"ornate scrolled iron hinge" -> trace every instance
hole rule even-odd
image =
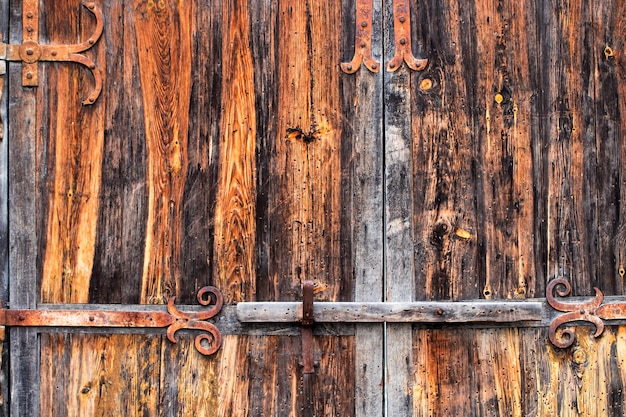
[[[594,287],[596,295],[593,299],[585,302],[561,302],[554,296],[565,297],[571,293],[571,286],[569,282],[562,278],[551,280],[546,291],[546,296],[548,304],[555,309],[564,313],[555,318],[551,323],[549,329],[549,339],[554,346],[561,348],[566,348],[572,345],[575,340],[575,332],[569,328],[556,331],[562,326],[568,323],[579,322],[587,322],[593,324],[595,327],[594,337],[598,337],[603,333],[606,320],[622,320],[626,319],[626,303],[611,303],[603,304],[604,295],[598,288]]]
[[[418,59],[413,55],[411,41],[410,0],[393,0],[394,24],[394,56],[387,66],[387,70],[391,72],[397,71],[405,62],[411,70],[420,71],[426,69],[428,59]],[[349,74],[356,73],[363,64],[373,73],[379,72],[380,65],[372,56],[372,42],[373,0],[357,0],[356,11],[355,50],[353,59],[349,62],[340,64],[342,71]]]
[[[221,311],[223,303],[223,296],[217,288],[208,285],[199,290],[197,297],[200,304],[204,306],[210,306],[207,310],[198,312],[182,312],[174,305],[175,297],[170,297],[166,312],[83,310],[34,310],[0,309],[0,326],[17,327],[67,327],[71,328],[80,327],[120,328],[166,328],[167,338],[173,343],[177,343],[176,332],[183,329],[198,330],[202,332],[195,339],[195,347],[202,355],[212,355],[218,351],[222,342],[222,336],[218,328],[207,320],[214,317]]]
[[[39,0],[23,0],[23,41],[22,45],[0,44],[0,60],[11,61],[21,61],[23,67],[22,86],[38,86],[38,62],[42,61],[63,62],[75,62],[86,66],[92,73],[95,84],[94,88],[87,98],[83,101],[84,106],[95,103],[102,90],[102,76],[100,70],[91,59],[81,53],[86,51],[93,47],[101,37],[103,30],[103,16],[99,7],[93,2],[84,2],[83,6],[94,15],[96,22],[96,28],[90,37],[82,43],[70,45],[42,45],[38,44],[39,22]]]

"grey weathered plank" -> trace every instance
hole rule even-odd
[[[353,220],[355,291],[354,300],[358,302],[366,301],[375,302],[383,300],[383,242],[381,238],[383,233],[383,139],[382,126],[383,104],[382,87],[383,77],[381,73],[372,73],[363,66],[356,74],[356,97],[360,98],[355,110],[356,119],[353,149],[355,164],[352,180],[354,196],[353,203]],[[384,324],[373,324],[356,326],[355,363],[355,417],[383,415],[384,411],[383,377],[384,367]],[[382,41],[382,0],[373,0],[372,55],[378,62],[383,60]],[[349,28],[355,28],[354,1],[348,14],[351,18],[348,24]],[[346,48],[346,56],[350,57],[354,49],[354,42],[351,38]]]
[[[398,323],[417,322],[421,323],[492,322],[541,321],[544,308],[540,301],[502,301],[498,302],[480,301],[470,301],[466,302],[322,302],[314,303],[314,318],[316,322],[379,322]],[[275,302],[271,303],[255,302],[237,304],[237,318],[243,322],[293,322],[300,321],[302,317],[302,304],[295,302]]]
[[[0,301],[4,306],[8,301],[8,210],[8,141],[6,140],[8,133],[7,113],[8,107],[8,99],[5,93],[6,83],[6,63],[0,60]],[[3,43],[8,37],[8,31],[9,5],[8,0],[0,0],[0,43]],[[6,405],[9,392],[7,384],[2,384],[0,393],[1,397],[0,406],[0,416],[8,416],[9,409]],[[2,362],[1,376],[2,380],[7,381],[8,377],[7,367],[8,349],[2,349],[2,353],[1,364]]]
[[[411,114],[410,71],[405,65],[394,73],[384,72],[384,92],[385,112],[384,116],[385,146],[385,227],[384,236],[386,247],[386,277],[385,288],[387,301],[413,301],[415,292],[414,283],[415,272],[413,246],[413,228],[412,203],[413,199],[411,151]],[[410,365],[412,362],[412,325],[405,324],[386,324],[386,413],[390,416],[407,416],[411,414],[411,392],[409,385],[411,378]],[[383,9],[384,23],[384,66],[394,55],[394,45],[393,26],[394,22],[393,5],[391,0],[385,0]]]
[[[35,176],[36,168],[36,133],[36,90],[22,87],[21,64],[12,62],[8,67],[8,76],[10,96],[8,114],[11,121],[9,132],[9,186],[8,201],[11,224],[9,235],[9,272],[11,279],[9,290],[9,303],[12,308],[36,308],[36,259],[37,235],[35,227],[36,223],[36,206],[35,202],[36,190]],[[38,341],[36,332],[32,329],[24,329],[12,328],[10,332],[11,403],[10,416],[37,416],[39,403],[38,389],[39,375]],[[10,6],[10,43],[21,43],[21,5],[14,1]]]

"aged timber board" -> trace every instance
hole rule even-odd
[[[624,209],[626,145],[624,138],[626,104],[624,50],[626,11],[623,1],[607,1],[592,5],[583,2],[427,1],[412,3],[414,43],[430,61],[424,72],[398,71],[385,77],[386,141],[386,190],[387,296],[392,301],[430,300],[521,299],[544,296],[548,280],[561,277],[571,280],[575,295],[592,295],[594,285],[611,294],[624,294]],[[388,406],[398,415],[430,416],[435,415],[623,415],[624,364],[620,359],[621,327],[596,340],[584,329],[577,330],[580,339],[569,349],[556,349],[545,342],[546,329],[472,330],[468,329],[393,325],[389,334]]]
[[[12,295],[13,306],[34,307],[34,303],[161,304],[174,295],[180,304],[193,304],[198,289],[208,284],[220,287],[228,304],[244,301],[293,301],[301,299],[301,280],[314,279],[318,301],[382,300],[382,277],[382,187],[381,82],[372,75],[347,76],[337,69],[353,50],[355,2],[287,2],[226,0],[216,2],[96,1],[105,16],[103,36],[87,54],[103,73],[104,89],[96,104],[84,106],[80,103],[94,81],[82,65],[39,63],[39,88],[22,88],[20,63],[11,64],[13,108],[28,120],[29,134],[23,132],[16,112],[11,151],[20,179],[12,179],[13,236],[22,246],[12,246],[14,285],[32,305],[23,305]],[[304,406],[300,337],[289,336],[226,335],[221,351],[211,359],[199,356],[186,337],[174,346],[162,336],[40,334],[40,358],[27,351],[32,372],[13,372],[29,388],[19,391],[28,407],[45,415],[297,415]],[[369,414],[382,412],[382,345],[356,351],[357,339],[382,339],[382,324],[356,334],[314,337],[315,366],[313,411],[318,415],[354,415],[356,400],[376,391],[364,408]],[[41,4],[39,41],[43,44],[71,44],[90,36],[95,22],[77,0],[60,3]],[[369,387],[361,394],[355,392],[355,360],[363,361],[379,376],[363,375]],[[21,42],[22,9],[16,1],[11,21],[17,43]],[[19,330],[36,338],[13,348],[38,345],[37,334]],[[35,415],[36,411],[22,412],[15,406],[13,415]]]

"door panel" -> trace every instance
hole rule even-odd
[[[294,301],[302,299],[301,281],[315,280],[315,299],[327,301],[382,300],[382,152],[380,79],[373,75],[347,76],[337,68],[350,52],[354,31],[354,2],[195,2],[97,1],[105,17],[103,37],[87,54],[103,72],[104,90],[95,105],[81,105],[94,80],[84,66],[56,63],[39,63],[39,88],[22,88],[20,63],[10,63],[13,172],[22,176],[12,182],[12,238],[22,243],[11,247],[14,283],[10,306],[35,308],[37,304],[107,305],[113,308],[144,304],[162,304],[175,295],[177,304],[195,304],[199,288],[213,284],[223,292],[227,306],[243,301]],[[100,415],[297,415],[306,407],[299,330],[294,326],[283,331],[249,327],[225,334],[219,353],[207,358],[196,352],[190,335],[180,335],[178,344],[171,344],[162,333],[94,334],[89,329],[11,330],[13,370],[19,395],[12,415]],[[382,324],[358,329],[320,329],[314,339],[313,412],[317,415],[354,415],[357,401],[368,415],[382,414]],[[41,4],[40,44],[68,44],[89,38],[95,21],[78,0],[58,4]],[[12,17],[13,43],[21,43],[21,5],[15,4]]]
[[[575,295],[591,295],[595,286],[610,294],[623,294],[623,215],[621,202],[625,189],[623,164],[626,147],[623,138],[624,82],[623,58],[612,55],[624,26],[624,6],[619,2],[605,2],[599,7],[575,3],[474,1],[470,2],[426,1],[413,4],[414,44],[421,42],[430,65],[420,74],[404,69],[385,74],[387,301],[429,300],[522,299],[544,296],[548,281],[562,276],[570,281]],[[548,341],[547,329],[495,329],[387,324],[388,408],[395,415],[435,416],[462,415],[621,415],[625,404],[621,393],[625,371],[620,358],[622,327],[612,327],[598,340],[587,327],[576,328],[577,342],[567,350],[554,348]]]

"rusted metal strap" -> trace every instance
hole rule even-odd
[[[187,329],[199,330],[203,332],[195,338],[195,348],[204,355],[212,355],[220,348],[222,341],[222,336],[218,328],[205,320],[212,318],[221,311],[223,303],[223,296],[217,288],[210,286],[201,288],[197,296],[199,303],[204,306],[212,306],[205,311],[188,313],[180,311],[174,304],[175,298],[170,298],[167,307],[167,312],[131,312],[88,310],[36,310],[0,309],[0,326],[17,327],[97,327],[114,328],[118,327],[131,328],[167,328],[167,338],[173,343],[177,342],[175,334],[178,330]]]
[[[398,70],[404,61],[409,68],[416,71],[420,71],[426,68],[428,61],[427,59],[418,59],[414,57],[411,45],[411,32],[410,9],[409,0],[393,0],[394,18],[394,56],[387,66],[388,71],[392,72]]]
[[[23,43],[19,45],[7,45],[3,44],[0,48],[0,61],[21,61],[23,69],[22,86],[38,86],[38,62],[42,61],[63,62],[75,62],[86,66],[92,73],[95,84],[94,88],[87,98],[83,101],[84,106],[95,103],[102,90],[102,76],[100,70],[91,59],[81,53],[86,51],[93,47],[101,37],[104,25],[103,20],[103,15],[99,7],[93,2],[86,2],[82,5],[95,16],[96,22],[96,27],[93,33],[86,41],[79,44],[67,45],[42,45],[38,44],[39,32],[39,0],[23,0]]]
[[[379,72],[380,65],[372,56],[373,0],[357,0],[356,9],[355,49],[353,58],[351,62],[341,64],[342,71],[349,74],[356,73],[363,63],[371,72],[375,73]]]
[[[312,327],[314,323],[313,306],[313,295],[314,285],[313,281],[308,280],[303,282],[302,322],[302,351],[304,372],[305,374],[314,372],[313,359],[313,350]]]
[[[603,333],[605,324],[603,320],[622,320],[626,319],[626,302],[618,302],[603,304],[604,295],[598,288],[594,287],[596,295],[593,299],[583,302],[563,302],[556,299],[555,294],[561,297],[565,297],[569,295],[571,291],[571,285],[566,279],[561,278],[552,280],[548,285],[546,292],[547,300],[548,304],[556,310],[566,313],[555,318],[551,323],[549,327],[549,338],[553,345],[560,348],[566,348],[572,345],[575,340],[575,332],[571,329],[560,329],[561,326],[567,323],[578,322],[587,322],[593,324],[595,327],[594,337],[598,337]]]

